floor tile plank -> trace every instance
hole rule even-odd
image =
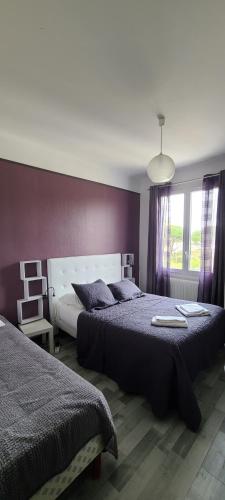
[[[143,397],[126,394],[118,388],[117,384],[104,375],[80,367],[77,361],[76,344],[68,335],[61,335],[60,340],[62,347],[56,357],[93,384],[104,393],[113,414],[118,439],[119,457],[118,462],[108,453],[103,454],[102,461],[102,474],[99,481],[91,481],[87,470],[63,493],[60,500],[196,500],[225,500],[225,381],[223,353],[219,354],[209,371],[200,373],[194,384],[195,391],[203,416],[203,421],[200,431],[195,434],[188,430],[175,411],[162,420],[156,418],[151,411],[151,406]]]
[[[188,494],[184,500],[225,500],[225,485],[221,483],[202,468],[201,468],[195,479],[191,488]]]

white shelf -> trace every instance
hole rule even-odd
[[[17,307],[18,323],[20,324],[24,324],[39,320],[43,318],[43,300],[42,295],[37,295],[39,296],[34,296],[28,299],[21,299],[17,300]],[[23,317],[23,304],[27,303],[37,301],[38,303],[38,314],[32,317],[24,318]]]
[[[30,282],[31,281],[46,280],[46,277],[44,276],[34,276],[36,277],[31,277],[23,278],[22,281],[26,281]]]
[[[121,257],[121,269],[122,279],[128,279],[133,280],[133,272],[134,258],[134,254],[128,253],[126,254],[122,254]]]
[[[29,260],[27,261],[22,261],[19,263],[23,264],[38,263],[42,261],[38,260]]]
[[[126,266],[133,266],[134,264],[134,254],[130,253],[125,253],[127,254],[122,254],[121,257],[121,264],[123,267]]]
[[[34,260],[32,261],[21,261],[20,264],[20,276],[21,280],[29,279],[31,277],[27,276],[26,275],[26,265],[29,264],[35,264],[36,268],[36,275],[32,277],[42,277],[42,264],[40,260]]]
[[[42,275],[42,264],[40,260],[32,260],[28,261],[20,261],[20,277],[23,282],[24,288],[24,298],[17,300],[17,306],[18,324],[24,324],[39,320],[43,318],[43,294],[45,294],[47,289],[47,278]],[[23,304],[35,301],[39,302],[38,303],[38,314],[32,317],[27,318],[23,318]],[[30,295],[29,285],[33,282],[37,282],[38,281],[42,281],[41,286],[42,290],[40,294],[36,295]],[[26,276],[26,264],[31,264],[35,265],[36,271],[35,276]]]
[[[31,302],[42,298],[42,294],[40,294],[38,295],[32,296],[27,299],[26,298],[22,299],[18,299],[17,302],[24,303]]]
[[[39,276],[41,277],[34,277],[26,278],[22,280],[24,285],[24,298],[28,300],[28,299],[32,298],[32,295],[30,295],[29,284],[30,283],[37,281],[41,281],[42,282],[41,289],[41,294],[38,295],[42,295],[46,294],[47,286],[47,278],[43,276]]]
[[[38,321],[44,318],[42,317],[44,316],[42,316],[38,314],[39,315],[33,316],[30,318],[22,319],[22,322],[21,323],[17,323],[22,325],[27,324],[33,322]]]

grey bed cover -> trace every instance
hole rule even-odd
[[[192,431],[197,431],[201,421],[201,413],[193,390],[192,383],[199,371],[209,367],[217,351],[224,346],[225,338],[225,311],[220,307],[212,305],[207,305],[211,316],[188,318],[188,328],[173,328],[159,327],[151,325],[151,320],[154,315],[181,315],[175,308],[176,304],[185,303],[180,300],[148,294],[145,296],[104,309],[81,313],[78,318],[78,360],[82,366],[104,373],[116,381],[125,392],[144,395],[150,402],[155,415],[159,417],[165,416],[171,407],[175,407],[186,424]]]
[[[28,499],[49,479],[67,467],[74,456],[93,436],[102,433],[105,449],[117,456],[117,445],[113,422],[108,405],[102,393],[93,386],[52,356],[46,352],[25,336],[4,318],[0,317],[6,324],[0,328],[0,500],[17,500]]]

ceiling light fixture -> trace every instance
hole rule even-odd
[[[165,123],[165,117],[162,115],[158,115],[158,119],[161,132],[161,145],[160,154],[154,157],[150,162],[147,168],[147,172],[148,176],[153,183],[158,184],[165,183],[171,180],[175,173],[175,164],[171,157],[162,153],[162,128]]]

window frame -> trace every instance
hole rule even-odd
[[[191,205],[191,193],[195,191],[202,191],[202,183],[199,179],[199,181],[193,181],[176,184],[171,186],[171,195],[175,194],[184,193],[184,210],[183,233],[183,269],[170,269],[170,273],[171,277],[182,278],[192,280],[198,280],[200,271],[189,270],[190,246],[190,227]]]

